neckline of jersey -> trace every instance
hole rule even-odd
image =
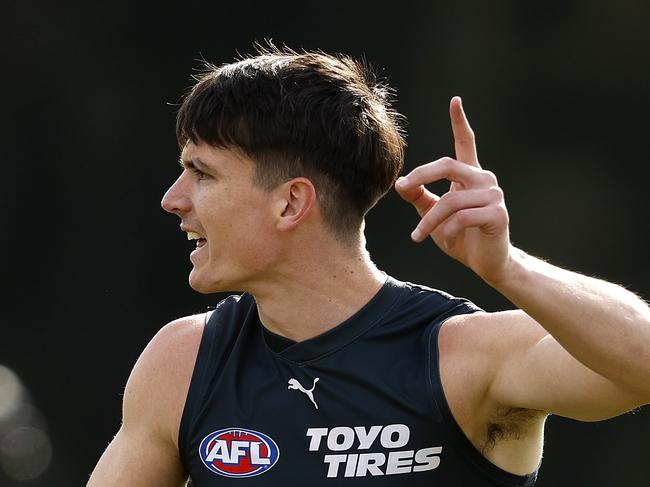
[[[386,281],[379,290],[366,304],[350,317],[338,325],[327,331],[312,338],[299,342],[294,342],[285,338],[286,346],[277,351],[272,348],[267,341],[267,334],[273,334],[260,323],[262,337],[267,348],[272,354],[295,363],[303,364],[317,360],[343,347],[361,335],[373,326],[393,308],[399,297],[403,295],[405,284],[387,275]]]

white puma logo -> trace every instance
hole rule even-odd
[[[308,390],[303,387],[296,379],[292,378],[288,381],[288,389],[298,390],[306,394],[314,405],[317,410],[318,406],[314,399],[313,392],[315,388],[316,383],[320,380],[317,376],[313,382],[312,388]]]

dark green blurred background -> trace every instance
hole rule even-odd
[[[0,363],[12,369],[30,392],[29,402],[41,412],[25,414],[21,421],[47,433],[53,453],[48,468],[35,480],[20,484],[0,472],[0,486],[81,486],[119,424],[122,389],[134,362],[150,338],[166,322],[217,303],[218,296],[199,296],[187,286],[189,246],[175,218],[159,209],[160,197],[179,172],[174,134],[174,107],[201,57],[219,64],[251,50],[252,41],[271,38],[278,44],[366,56],[398,91],[397,107],[408,119],[407,169],[453,152],[447,113],[449,97],[460,93],[477,134],[482,165],[496,173],[506,193],[515,244],[554,263],[621,283],[649,298],[648,266],[648,111],[650,107],[650,3],[641,0],[540,2],[509,1],[387,2],[180,2],[174,3],[4,1],[0,9],[2,114],[0,118],[1,199],[5,221],[1,235],[2,316],[0,320]],[[546,448],[538,486],[650,486],[650,409],[606,422],[584,424],[553,417],[548,422]],[[509,303],[429,243],[416,246],[408,238],[417,221],[415,213],[392,193],[368,216],[368,246],[378,266],[399,278],[426,284],[472,299],[490,311],[508,308]],[[9,428],[0,420],[0,434]]]

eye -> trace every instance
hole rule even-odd
[[[191,171],[195,176],[197,180],[203,180],[207,178],[207,174],[200,170],[195,167],[190,168]]]

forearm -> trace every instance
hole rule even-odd
[[[566,350],[587,367],[623,387],[650,400],[650,308],[634,294],[617,285],[558,268],[526,254],[518,249],[513,249],[507,270],[498,282],[487,282],[543,326]]]

